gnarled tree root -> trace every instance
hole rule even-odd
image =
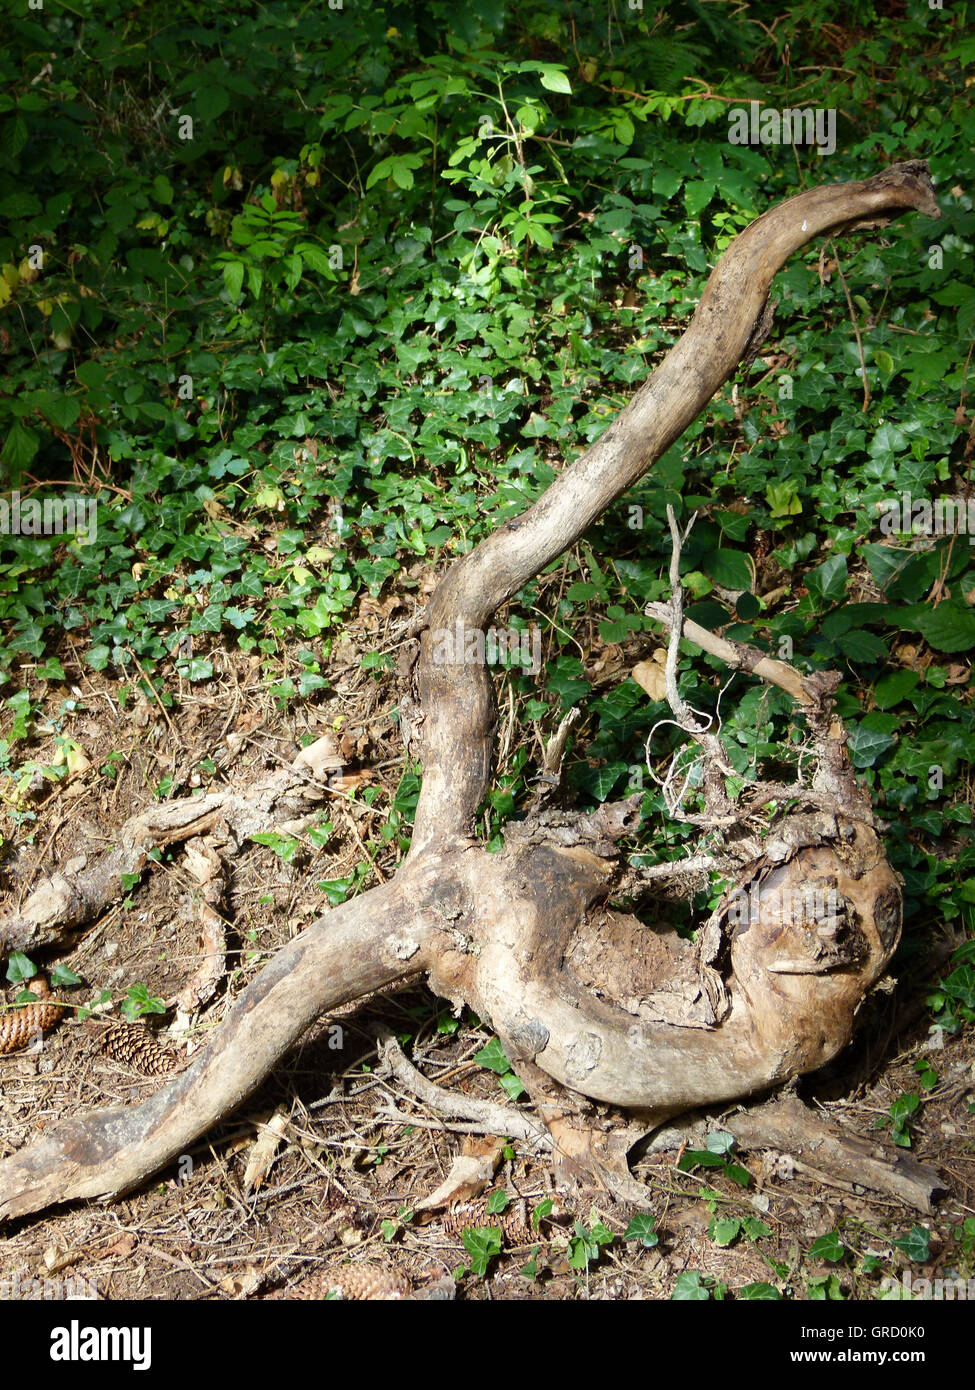
[[[811,189],[766,212],[721,257],[688,330],[610,428],[530,509],[455,563],[431,601],[418,667],[423,777],[410,854],[394,880],[333,910],[280,952],[243,994],[208,1046],[185,1072],[140,1106],[65,1120],[0,1165],[0,1218],[25,1214],[57,1201],[125,1192],[170,1161],[247,1096],[316,1016],[398,979],[425,972],[435,990],[491,1020],[516,1067],[535,1068],[571,1093],[630,1109],[648,1126],[690,1108],[751,1094],[824,1063],[846,1044],[862,994],[887,965],[900,929],[900,891],[861,799],[844,808],[843,730],[829,727],[826,699],[818,711],[834,806],[777,825],[776,854],[758,848],[708,928],[702,947],[663,938],[604,906],[614,878],[614,844],[633,828],[636,807],[628,802],[588,817],[539,815],[531,823],[509,824],[505,851],[490,855],[472,838],[476,813],[489,787],[494,731],[494,690],[487,668],[469,663],[463,634],[482,631],[498,607],[581,536],[687,427],[749,349],[776,271],[811,238],[889,220],[908,208],[939,215],[925,165],[917,162],[892,167],[870,180]],[[810,880],[830,895],[828,912],[794,910]],[[187,803],[182,836],[201,833],[202,800]],[[443,660],[443,631],[462,636]],[[30,945],[42,940],[43,923],[32,921]],[[7,946],[23,937],[6,922]]]

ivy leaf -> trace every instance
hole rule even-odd
[[[851,759],[855,768],[860,769],[872,767],[880,755],[893,745],[894,739],[891,734],[878,729],[869,727],[865,719],[852,729],[848,743]]]
[[[500,1254],[502,1242],[502,1230],[498,1227],[485,1226],[487,1227],[469,1228],[463,1232],[462,1239],[464,1246],[471,1258],[471,1270],[476,1276],[483,1277],[487,1272],[491,1259]]]
[[[499,1038],[495,1037],[490,1040],[486,1046],[476,1053],[473,1060],[479,1065],[493,1071],[499,1075],[503,1075],[512,1069]]]
[[[671,1296],[672,1301],[708,1301],[710,1296],[709,1291],[701,1285],[701,1275],[695,1271],[684,1271],[677,1279],[674,1290]]]
[[[208,658],[194,657],[177,661],[176,668],[180,675],[191,682],[197,682],[207,680],[213,677],[213,664]]]
[[[655,1230],[655,1219],[647,1213],[640,1213],[631,1220],[623,1236],[623,1240],[639,1240],[645,1248],[652,1248],[658,1245],[660,1239]]]
[[[828,603],[839,602],[844,596],[846,587],[848,568],[846,555],[832,555],[822,564],[809,572],[806,576],[806,583],[810,593]]]
[[[930,1232],[928,1228],[915,1224],[907,1237],[897,1239],[892,1242],[895,1247],[903,1251],[911,1261],[921,1263],[926,1262],[930,1256]]]
[[[6,979],[12,983],[18,983],[32,978],[36,973],[36,968],[27,956],[20,952],[12,951],[8,957],[6,973]]]
[[[701,563],[705,571],[718,585],[733,590],[751,590],[755,572],[748,556],[739,551],[719,548],[704,556]]]
[[[824,1260],[831,1263],[837,1263],[845,1257],[846,1249],[837,1231],[833,1230],[815,1240],[809,1251],[810,1258]]]

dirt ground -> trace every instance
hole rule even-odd
[[[252,1098],[159,1178],[119,1201],[77,1204],[0,1229],[0,1277],[17,1297],[41,1297],[34,1280],[85,1282],[100,1299],[217,1300],[321,1295],[326,1287],[396,1292],[400,1276],[463,1299],[670,1299],[681,1274],[692,1270],[735,1291],[765,1281],[792,1297],[877,1298],[883,1277],[972,1277],[974,1246],[951,1237],[975,1210],[975,1048],[971,1029],[932,1048],[925,997],[954,943],[933,921],[928,954],[912,973],[865,1002],[854,1044],[826,1070],[799,1083],[801,1097],[893,1156],[889,1106],[906,1091],[923,1096],[910,1124],[913,1157],[937,1170],[945,1192],[927,1215],[760,1152],[733,1155],[752,1177],[746,1189],[717,1168],[681,1171],[677,1151],[634,1158],[659,1242],[622,1239],[635,1213],[596,1191],[555,1192],[549,1162],[521,1143],[471,1138],[413,1098],[377,1059],[376,1025],[390,1026],[424,1076],[446,1090],[509,1104],[496,1074],[474,1060],[492,1034],[467,1015],[458,1020],[422,986],[378,997],[318,1022]],[[47,689],[48,732],[42,726],[19,761],[53,762],[57,729],[80,745],[88,765],[56,782],[40,775],[18,804],[7,779],[0,912],[20,902],[50,868],[109,847],[124,819],[150,804],[165,777],[174,796],[255,776],[291,761],[306,738],[334,730],[345,739],[353,799],[337,794],[327,809],[333,828],[325,844],[305,843],[290,863],[268,846],[246,845],[234,860],[221,912],[227,923],[227,951],[216,996],[178,1043],[167,1037],[172,1002],[200,966],[199,898],[177,852],[166,854],[122,903],[73,936],[65,952],[37,953],[40,970],[66,963],[84,983],[57,993],[73,1005],[91,1005],[107,991],[112,1005],[84,1021],[70,1015],[35,1048],[0,1056],[0,1157],[15,1151],[56,1116],[139,1101],[161,1083],[106,1047],[107,1030],[132,984],[165,1001],[169,1011],[140,1023],[181,1066],[271,954],[329,907],[320,883],[351,875],[372,858],[363,887],[392,875],[403,850],[379,836],[400,777],[402,752],[393,720],[396,679],[360,669],[358,648],[381,645],[367,624],[333,651],[328,694],[294,714],[271,697],[256,659],[219,653],[218,679],[204,688],[183,686],[177,707],[162,713],[128,687],[74,667],[67,688]],[[416,1210],[445,1180],[465,1141],[495,1165],[486,1193],[420,1214]],[[757,1218],[769,1232],[721,1245],[708,1231],[713,1217]],[[930,1260],[914,1263],[891,1243],[919,1224],[930,1230]],[[470,1252],[484,1226],[503,1229],[503,1246],[479,1274]],[[847,1251],[836,1263],[810,1253],[815,1241],[838,1229]],[[387,612],[382,637],[394,657],[401,634]],[[488,1213],[487,1196],[502,1189],[511,1201],[502,1215]],[[919,1093],[917,1060],[928,1060],[937,1080]]]

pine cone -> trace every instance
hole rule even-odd
[[[487,1198],[461,1203],[450,1208],[444,1215],[442,1224],[444,1233],[460,1239],[466,1229],[489,1227],[500,1228],[505,1245],[510,1246],[524,1245],[539,1239],[538,1232],[532,1230],[524,1201],[518,1200],[511,1203],[501,1213],[489,1213],[487,1209]]]
[[[45,978],[37,977],[25,986],[38,997],[39,1001],[0,1012],[0,1055],[19,1050],[54,1027],[67,1010],[64,1006],[50,999],[50,988]]]
[[[101,1042],[101,1048],[104,1054],[114,1060],[130,1066],[146,1075],[154,1076],[170,1074],[179,1069],[179,1060],[175,1055],[164,1050],[155,1039],[143,1026],[126,1023],[115,1023],[108,1028]]]
[[[412,1282],[404,1275],[375,1266],[361,1265],[357,1266],[338,1266],[329,1271],[320,1271],[292,1287],[274,1291],[265,1301],[303,1300],[314,1301],[324,1299],[334,1288],[345,1301],[393,1301],[410,1297],[413,1290]]]

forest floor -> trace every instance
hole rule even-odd
[[[945,1191],[928,1214],[793,1166],[778,1153],[735,1154],[743,1187],[722,1167],[683,1171],[678,1152],[631,1155],[634,1174],[644,1183],[657,1244],[624,1238],[636,1213],[597,1191],[555,1192],[549,1162],[517,1142],[469,1136],[413,1098],[377,1058],[376,1025],[392,1028],[423,1075],[446,1090],[510,1104],[497,1075],[475,1059],[492,1035],[466,1013],[459,1019],[419,985],[373,998],[318,1022],[239,1111],[149,1184],[117,1201],[70,1205],[0,1229],[0,1284],[23,1298],[83,1284],[103,1300],[198,1300],[306,1296],[298,1286],[313,1275],[339,1285],[352,1269],[381,1281],[406,1275],[418,1286],[437,1280],[464,1299],[670,1299],[681,1275],[694,1271],[713,1293],[769,1284],[789,1298],[875,1299],[890,1280],[975,1276],[975,1235],[959,1240],[964,1221],[975,1214],[975,1036],[932,1037],[926,997],[955,942],[946,926],[930,922],[928,950],[901,953],[899,976],[864,1002],[853,1044],[830,1066],[798,1083],[799,1096],[892,1157],[891,1106],[906,1094],[920,1097],[906,1124],[912,1157],[938,1170]],[[273,952],[329,908],[325,890],[373,858],[362,887],[394,874],[403,849],[379,836],[400,777],[402,753],[392,711],[399,691],[395,672],[362,670],[361,651],[396,646],[404,604],[366,602],[327,663],[330,691],[290,712],[268,692],[258,659],[223,653],[218,679],[203,688],[187,686],[166,716],[128,687],[76,666],[68,678],[76,709],[57,717],[68,691],[48,689],[49,732],[37,732],[28,754],[40,767],[55,761],[55,724],[84,751],[88,766],[66,780],[35,779],[28,820],[4,826],[0,912],[22,901],[47,871],[109,847],[125,819],[153,802],[161,785],[173,797],[231,781],[240,785],[293,760],[302,743],[331,729],[341,739],[349,770],[327,809],[333,829],[324,845],[303,844],[293,856],[248,843],[233,860],[226,897],[227,953],[218,993],[177,1047],[166,1035],[167,1014],[139,1021],[183,1064]],[[37,953],[39,970],[65,963],[84,983],[56,993],[74,1005],[90,1005],[105,991],[115,1006],[84,1021],[71,1014],[35,1049],[0,1056],[0,1157],[14,1152],[55,1117],[140,1101],[161,1083],[105,1052],[106,1024],[134,984],[170,1005],[200,965],[199,903],[178,852],[165,855],[120,904],[77,933],[62,953]],[[419,1210],[467,1150],[495,1169],[485,1194]],[[926,1259],[894,1245],[920,1225],[931,1235]],[[509,1200],[503,1215],[486,1207],[485,1197],[503,1190]],[[497,1254],[484,1227],[503,1229]]]

